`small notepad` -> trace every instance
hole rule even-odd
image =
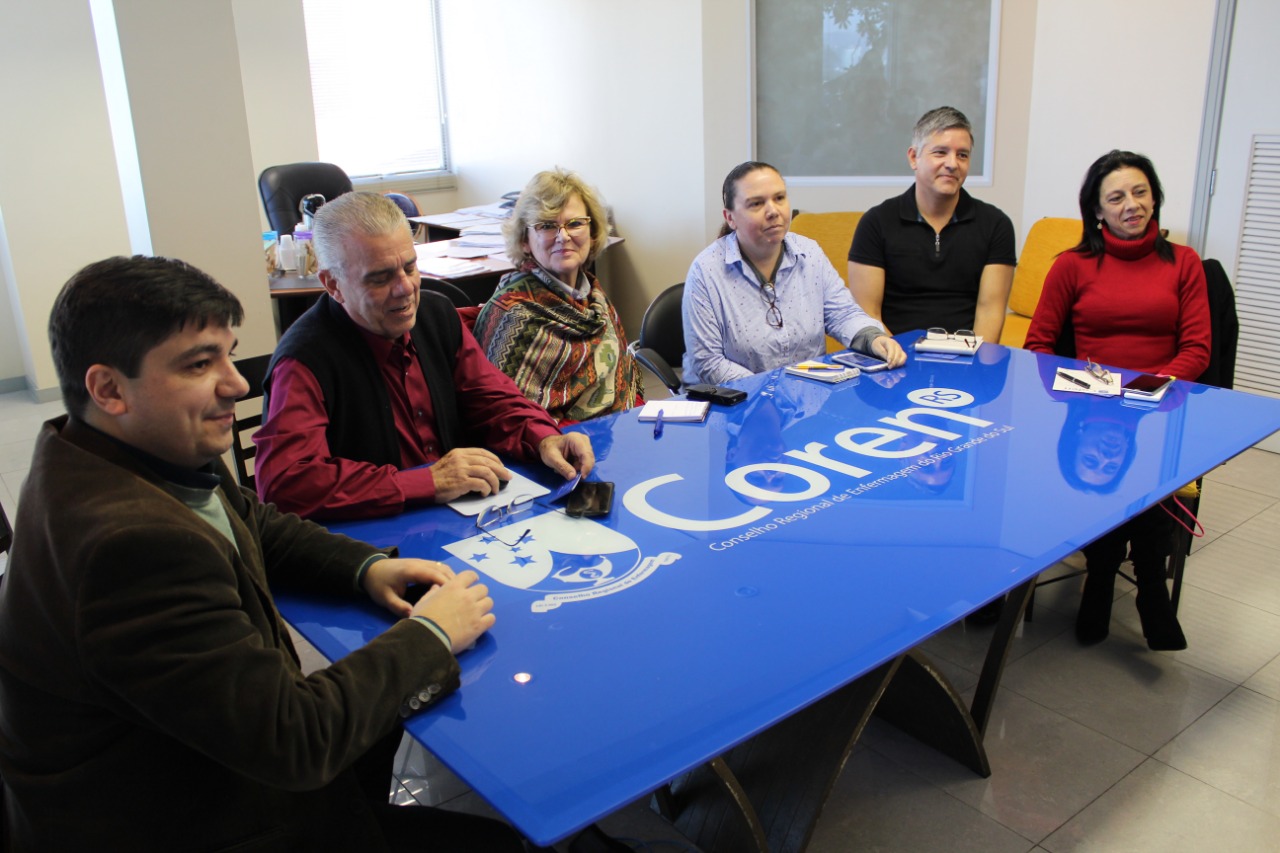
[[[926,337],[919,338],[915,343],[914,347],[918,352],[939,353],[945,353],[959,355],[973,355],[982,344],[985,339],[980,334],[970,337],[950,337],[943,339],[930,339]]]
[[[814,361],[805,361],[785,368],[787,374],[832,384],[846,381],[855,378],[860,375],[860,370],[855,367],[844,367],[826,362]]]
[[[638,420],[644,422],[656,421],[659,412],[661,410],[664,423],[699,423],[705,420],[710,406],[710,401],[671,400],[647,401],[638,414]]]

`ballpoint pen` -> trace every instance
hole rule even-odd
[[[1057,376],[1084,388],[1092,390],[1092,386],[1088,383],[1072,375],[1067,373],[1063,370],[1059,369],[1056,374]]]
[[[654,426],[653,435],[655,439],[660,438],[663,433],[663,427],[664,423],[663,414],[663,409],[659,408],[658,412],[655,419]]]
[[[792,366],[796,369],[807,371],[821,371],[825,370],[834,371],[839,371],[848,369],[843,365],[812,361],[805,361]]]

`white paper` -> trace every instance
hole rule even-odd
[[[517,472],[512,471],[513,476],[504,489],[486,497],[458,498],[447,505],[464,516],[479,516],[481,512],[490,507],[505,506],[522,497],[536,498],[548,494],[550,490]]]
[[[1077,369],[1059,368],[1055,374],[1053,390],[1062,392],[1085,393],[1101,396],[1118,396],[1121,392],[1121,379],[1118,371],[1110,371],[1108,379],[1105,383],[1086,370]],[[1087,384],[1081,386],[1060,374],[1066,374]]]
[[[638,419],[642,421],[655,421],[660,410],[665,423],[692,422],[699,422],[704,419],[710,405],[708,401],[673,400],[647,401],[639,413]]]

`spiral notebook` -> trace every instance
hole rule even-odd
[[[656,420],[661,410],[664,423],[699,423],[705,420],[710,406],[710,401],[670,400],[648,401],[639,412],[638,420],[642,422],[651,422]]]

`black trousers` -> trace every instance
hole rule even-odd
[[[1082,548],[1089,567],[1097,569],[1113,567],[1117,569],[1127,556],[1132,558],[1136,566],[1141,564],[1145,567],[1158,560],[1165,560],[1172,552],[1173,530],[1173,519],[1161,504],[1157,504]]]

